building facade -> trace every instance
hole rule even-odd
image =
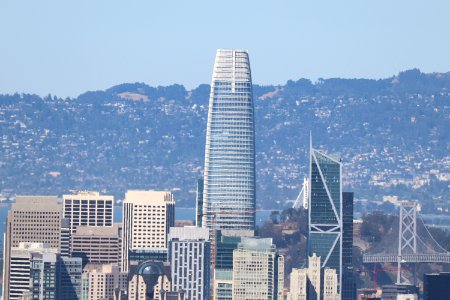
[[[82,300],[112,299],[113,299],[117,291],[127,291],[128,277],[128,273],[122,272],[121,273],[119,264],[88,264],[83,268],[82,283]]]
[[[169,259],[171,266],[171,279],[173,291],[184,291],[188,299],[195,300],[210,299],[210,293],[211,244],[209,240],[209,231],[207,228],[189,227],[171,227],[169,235]]]
[[[128,272],[129,268],[128,258],[130,251],[140,250],[145,249],[150,250],[167,249],[167,235],[169,232],[169,228],[174,226],[175,210],[174,212],[175,202],[173,195],[169,192],[164,191],[140,190],[131,190],[126,193],[123,205],[122,256],[121,263],[122,271]]]
[[[8,300],[11,296],[16,299],[9,289],[10,285],[10,278],[11,249],[16,248],[22,243],[44,243],[58,252],[61,247],[61,224],[62,208],[57,202],[57,196],[16,196],[16,203],[13,203],[7,217],[5,234],[4,239],[3,267],[4,271],[3,278],[3,299]]]
[[[112,226],[104,227],[82,226],[77,226],[75,233],[72,234],[71,251],[73,257],[81,257],[84,264],[90,263],[107,264],[119,264],[121,260],[121,254],[122,224],[116,223]]]
[[[337,289],[338,285],[337,276],[336,270],[327,268],[324,270],[323,279],[323,300],[341,300],[340,294],[339,294]]]
[[[443,300],[448,298],[450,294],[450,272],[434,274],[425,274],[423,282],[424,284],[424,289],[423,300]]]
[[[342,248],[342,283],[341,294],[342,300],[351,300],[355,299],[356,295],[356,284],[354,271],[353,266],[353,210],[354,196],[353,192],[342,192],[343,213],[342,224],[343,225]]]
[[[290,275],[290,290],[288,294],[288,300],[307,300],[307,296],[308,274],[308,269],[305,268],[301,269],[293,268]]]
[[[81,298],[81,280],[82,264],[81,259],[75,258],[61,257],[58,252],[58,248],[51,248],[48,244],[40,243],[20,243],[18,247],[13,247],[11,250],[10,263],[11,261],[8,291],[8,299],[18,299],[27,298],[39,300],[53,299],[76,300]]]
[[[97,192],[87,191],[82,191],[75,194],[63,195],[63,207],[64,217],[68,219],[71,232],[74,233],[78,226],[113,226],[114,212],[113,208],[114,204],[114,196],[101,195]]]
[[[260,300],[283,300],[284,278],[284,257],[277,254],[275,245],[272,242],[272,238],[249,238],[243,237],[241,242],[233,253],[233,300],[245,300],[249,299]]]
[[[212,79],[208,113],[205,156],[204,184],[203,189],[202,226],[207,228],[224,229],[255,229],[255,148],[254,109],[252,95],[252,86],[250,65],[248,53],[244,50],[228,49],[218,49],[216,55]]]
[[[321,269],[330,268],[336,270],[338,278],[338,291],[340,294],[342,278],[342,267],[343,217],[342,193],[341,191],[342,181],[341,183],[342,166],[340,158],[328,155],[311,147],[310,152],[310,193],[308,216],[309,220],[308,225],[308,256],[311,256],[315,253],[322,258],[321,263]]]

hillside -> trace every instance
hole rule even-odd
[[[274,208],[296,198],[303,178],[308,171],[309,134],[312,130],[314,147],[324,147],[329,152],[340,153],[344,163],[344,190],[354,190],[358,210],[370,209],[386,195],[397,195],[400,199],[420,200],[428,211],[447,208],[450,173],[450,73],[425,74],[415,69],[383,80],[353,79],[319,79],[315,84],[306,79],[290,81],[281,86],[254,86],[257,145],[257,201],[259,207]],[[188,92],[182,85],[152,87],[142,83],[120,84],[104,91],[87,92],[76,98],[61,99],[55,96],[42,97],[26,94],[0,95],[0,130],[1,134],[0,189],[5,194],[59,194],[78,189],[98,190],[116,195],[120,200],[127,189],[140,188],[173,190],[180,206],[194,206],[196,179],[202,175],[209,85],[201,85]]]

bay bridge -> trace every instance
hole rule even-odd
[[[418,206],[417,202],[411,201],[403,201],[400,203],[398,227],[394,225],[389,234],[383,237],[383,241],[378,245],[363,255],[363,263],[397,263],[397,284],[409,283],[408,279],[403,275],[401,264],[416,263],[450,263],[450,253],[439,244],[434,238],[429,231],[418,211]]]

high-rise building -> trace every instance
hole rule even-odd
[[[233,258],[233,251],[237,248],[243,237],[254,237],[254,230],[223,230],[217,230],[216,235],[216,248],[215,252],[216,256],[215,260],[214,283],[215,300],[230,300],[232,297],[232,290]]]
[[[194,224],[198,227],[202,227],[202,222],[203,214],[202,216],[203,210],[203,196],[204,186],[204,182],[203,178],[197,180],[196,202],[196,224]]]
[[[321,263],[321,257],[314,254],[308,258],[308,282],[307,289],[308,299],[312,300],[313,299],[320,299],[322,282],[321,278],[322,274]]]
[[[309,233],[308,242],[308,257],[315,253],[322,258],[322,269],[329,268],[336,270],[338,278],[338,293],[340,293],[342,286],[342,263],[343,211],[341,185],[342,166],[340,158],[330,155],[315,149],[311,145],[310,154],[310,193],[308,216]]]
[[[82,283],[83,281],[82,288],[82,300],[112,299],[115,299],[114,296],[117,290],[122,291],[127,291],[128,273],[120,271],[120,266],[117,264],[88,264],[83,268]]]
[[[58,261],[57,270],[58,299],[71,300],[77,300],[81,299],[82,285],[82,272],[83,268],[82,259],[77,257],[61,257]]]
[[[75,194],[63,195],[63,209],[65,218],[69,219],[71,232],[74,233],[78,226],[112,226],[114,217],[113,215],[114,197],[106,195],[101,195],[97,192],[87,191],[82,191]]]
[[[210,299],[210,293],[211,245],[209,239],[209,230],[206,228],[190,227],[171,227],[169,235],[169,260],[171,265],[172,291],[185,291],[187,298],[193,300]]]
[[[60,252],[61,256],[68,257],[72,256],[71,255],[71,235],[70,224],[70,220],[62,217],[61,222],[61,233],[60,237],[61,241],[60,242]]]
[[[38,272],[41,267],[43,272],[49,274],[56,266],[56,256],[59,248],[50,248],[48,245],[40,243],[21,243],[16,247],[12,247],[10,250],[10,269],[8,281],[8,285],[3,287],[3,288],[8,290],[8,293],[4,295],[4,299],[18,299],[27,294],[31,296],[35,287],[34,282],[31,286],[31,276],[37,277],[38,284],[43,284],[42,275]],[[49,286],[46,286],[48,292],[52,292]],[[45,259],[41,258],[45,253]],[[45,263],[45,272],[44,269],[44,261]]]
[[[214,282],[213,280],[214,288],[214,299],[217,300],[232,300],[233,292],[233,270],[231,269],[216,269],[214,272]]]
[[[121,258],[121,254],[122,224],[116,223],[110,227],[80,226],[77,227],[75,233],[72,234],[71,251],[73,257],[81,257],[84,264],[88,263],[111,264],[120,264]]]
[[[337,274],[335,269],[331,269],[327,268],[324,270],[323,279],[323,300],[341,300],[340,294],[338,293],[337,288]]]
[[[166,298],[167,300],[167,295],[163,295],[165,291],[172,291],[171,286],[170,263],[166,262],[145,262],[130,271],[128,285],[128,300],[144,300],[149,299],[160,300]]]
[[[305,268],[301,269],[293,268],[290,275],[290,290],[288,294],[288,300],[307,300],[308,273],[308,269]]]
[[[284,278],[284,260],[283,256],[277,254],[276,247],[272,242],[272,238],[249,238],[243,237],[241,242],[233,254],[233,300],[257,299],[260,300],[283,300]]]
[[[202,223],[203,227],[219,229],[246,229],[255,230],[255,146],[254,109],[252,95],[252,86],[250,65],[247,50],[219,49],[216,54],[211,86],[207,125],[203,195]]]
[[[419,291],[418,287],[414,286],[415,285],[403,284],[394,284],[392,285],[383,285],[382,288],[382,295],[381,299],[384,300],[397,300],[399,295],[410,295],[408,296],[414,295],[418,295]]]
[[[20,243],[18,247],[13,247],[11,250],[10,262],[11,261],[10,273],[7,299],[22,299],[22,297],[41,300],[54,299],[75,300],[81,298],[81,279],[82,263],[80,258],[75,258],[61,257],[58,253],[58,248],[49,248],[48,244],[40,243]]]
[[[354,196],[353,192],[342,192],[342,201],[343,205],[342,214],[343,218],[342,219],[343,232],[342,241],[342,283],[341,294],[342,300],[351,300],[355,299],[356,295],[356,287],[355,276],[353,266],[353,208]]]
[[[128,272],[129,268],[128,260],[130,251],[140,250],[144,249],[149,250],[161,250],[167,248],[167,235],[169,232],[169,228],[174,226],[174,210],[175,202],[171,193],[164,191],[159,191],[131,190],[126,192],[125,199],[123,205],[123,222],[122,255],[121,263],[122,271]]]
[[[62,212],[61,205],[57,204],[57,196],[16,196],[16,203],[13,203],[7,217],[4,241],[4,255],[3,260],[4,264],[3,285],[3,299],[8,300],[11,293],[9,289],[10,285],[10,267],[11,249],[19,247],[20,243],[44,243],[58,252],[61,247],[61,216]]]
[[[238,244],[242,241],[242,237],[254,237],[254,230],[218,230],[216,237],[216,252],[215,265],[216,269],[226,269],[233,270],[233,251],[238,248]]]
[[[450,271],[445,273],[433,274],[426,274],[425,273],[423,283],[424,281],[423,300],[445,300],[449,298],[450,292]]]

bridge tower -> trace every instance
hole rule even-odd
[[[417,202],[411,201],[402,201],[400,205],[399,232],[398,256],[397,257],[397,284],[406,283],[407,279],[403,276],[401,267],[403,256],[408,255],[417,255],[417,224],[416,220],[417,216]]]

